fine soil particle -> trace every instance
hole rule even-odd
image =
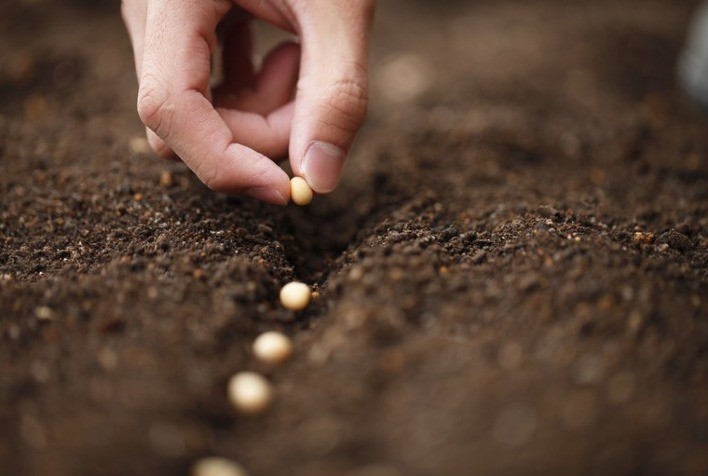
[[[114,2],[9,1],[0,4],[0,229],[0,473],[11,475],[185,475],[198,458],[215,455],[231,458],[255,475],[708,474],[708,125],[674,85],[674,65],[695,2],[561,0],[448,2],[393,0],[380,3],[373,47],[371,113],[337,192],[306,207],[281,208],[209,192],[180,165],[161,162],[148,154],[134,109],[136,89],[130,48]],[[227,380],[238,371],[262,371],[278,393],[272,409],[262,417],[240,416],[227,401]],[[260,363],[249,353],[254,337],[271,329],[294,337],[293,361],[275,370]],[[281,285],[297,279],[313,286],[315,299],[303,313],[284,310],[277,301]]]

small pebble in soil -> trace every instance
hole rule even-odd
[[[254,342],[253,347],[253,352],[256,358],[261,361],[268,364],[281,364],[287,361],[292,355],[293,349],[292,342],[289,337],[281,333],[271,331],[260,335]]]
[[[274,398],[274,392],[271,384],[262,376],[254,372],[239,372],[230,379],[228,385],[228,397],[231,403],[240,413],[250,415],[257,415],[262,413],[268,409]]]
[[[160,175],[160,181],[159,179],[160,185],[164,188],[168,188],[172,187],[174,183],[174,180],[173,176],[171,172],[167,170],[163,170]]]
[[[280,300],[282,305],[289,310],[298,311],[304,310],[309,304],[311,297],[311,290],[306,284],[299,282],[292,282],[285,285],[280,292]]]
[[[295,177],[290,180],[291,193],[291,197],[294,203],[298,205],[303,206],[309,204],[313,199],[313,192],[312,190],[304,179],[300,177]]]
[[[39,306],[33,311],[38,320],[43,321],[47,321],[52,320],[54,316],[54,312],[50,307],[46,306]]]
[[[646,232],[636,231],[633,236],[633,241],[638,244],[642,244],[647,245],[654,243],[655,238],[654,234],[650,232]]]
[[[229,459],[221,457],[205,457],[195,462],[192,467],[191,476],[247,476],[248,474],[243,467]]]

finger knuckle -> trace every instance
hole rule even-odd
[[[336,112],[337,122],[338,127],[348,130],[356,130],[361,124],[366,117],[368,105],[368,88],[365,80],[353,76],[340,79],[332,83],[330,87],[326,106]]]
[[[153,131],[162,138],[169,136],[171,120],[174,109],[170,95],[166,88],[162,87],[159,82],[149,78],[142,80],[139,90],[137,104],[137,111],[140,118],[144,125]]]

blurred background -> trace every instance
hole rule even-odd
[[[377,476],[599,474],[708,474],[708,121],[677,80],[677,66],[699,1],[653,0],[380,0],[373,32],[370,112],[338,191],[306,209],[280,209],[208,192],[178,164],[164,164],[151,155],[134,107],[137,88],[130,45],[120,19],[119,2],[91,0],[1,0],[0,5],[0,473],[56,475],[186,474],[196,458],[216,453],[240,461],[253,474]],[[255,334],[274,327],[294,336],[297,355],[289,367],[266,372],[278,388],[278,405],[262,419],[242,419],[225,403],[224,386],[232,372],[253,366],[249,348]],[[314,284],[321,298],[298,321],[277,306],[275,289],[296,276]],[[259,56],[282,36],[261,24],[256,29]]]

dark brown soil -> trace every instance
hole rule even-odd
[[[142,129],[134,111],[135,83],[130,49],[115,5],[97,7],[61,2],[3,0],[0,9],[0,340],[0,473],[10,475],[185,475],[196,458],[214,454],[235,458],[254,475],[340,475],[360,476],[593,474],[708,475],[708,121],[697,113],[675,87],[673,68],[694,3],[671,1],[627,1],[381,2],[373,58],[373,105],[340,190],[307,208],[281,208],[211,193],[180,166],[162,162],[139,150]],[[271,412],[261,418],[238,417],[225,400],[225,383],[232,374],[245,368],[267,372],[277,388],[278,400]],[[263,369],[248,353],[253,337],[265,329],[280,329],[295,337],[297,357],[282,369]],[[278,307],[278,287],[295,277],[316,286],[320,297],[299,316]],[[412,78],[394,75],[398,63],[430,79],[404,100],[392,93]]]

